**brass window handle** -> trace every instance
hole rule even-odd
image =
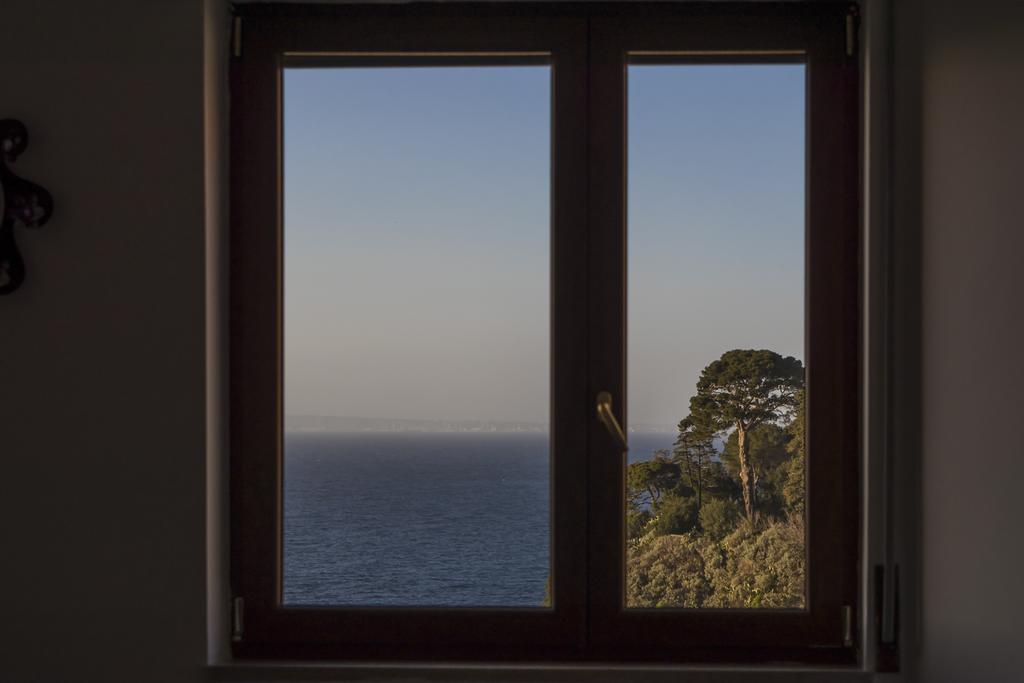
[[[609,391],[602,391],[597,394],[596,407],[597,417],[607,429],[610,435],[620,443],[623,450],[628,450],[628,445],[626,437],[612,410],[612,397]]]

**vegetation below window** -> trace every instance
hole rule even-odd
[[[691,413],[679,422],[679,435],[672,450],[659,450],[652,460],[629,464],[627,476],[627,569],[626,598],[628,607],[727,608],[803,608],[805,597],[805,444],[803,370],[800,361],[768,351],[734,350],[704,368],[690,403]]]

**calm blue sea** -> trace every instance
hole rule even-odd
[[[536,606],[543,600],[550,559],[548,435],[536,433],[416,433],[372,432],[355,433],[293,432],[286,436],[284,527],[284,602],[295,605],[454,606]],[[635,434],[631,436],[630,462],[649,459],[654,449],[671,447],[674,434]]]

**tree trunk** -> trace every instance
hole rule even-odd
[[[748,521],[753,522],[755,513],[754,478],[750,460],[749,450],[750,446],[745,426],[737,424],[737,440],[740,478],[745,511]]]
[[[702,483],[703,461],[703,456],[698,456],[697,477],[697,511],[698,517],[702,506]]]

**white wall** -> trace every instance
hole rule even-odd
[[[923,26],[924,71],[922,83],[923,331],[923,616],[922,681],[1024,681],[1024,590],[1021,583],[1024,564],[1024,488],[1024,442],[1020,434],[1024,421],[1024,168],[1024,2],[929,3]]]
[[[205,223],[218,221],[216,111],[205,121],[214,136],[204,151],[204,5],[203,0],[5,0],[0,8],[0,116],[24,119],[33,140],[16,170],[52,190],[58,207],[51,223],[36,233],[19,232],[30,278],[22,290],[0,302],[0,681],[198,681],[206,678],[208,560],[221,545],[220,526],[207,526],[207,486],[219,491],[218,467],[207,468],[206,449],[218,447],[220,434],[207,430],[207,410],[217,411],[216,391],[207,399],[206,366],[216,360],[216,334],[208,341],[206,321],[218,315],[206,306],[206,255],[217,253],[217,243],[204,240]],[[918,311],[922,341],[924,463],[910,475],[923,492],[923,538],[902,538],[904,546],[923,546],[921,645],[908,663],[928,681],[1020,681],[1022,533],[1024,454],[1018,433],[1024,338],[1020,254],[1024,253],[1024,34],[1024,3],[897,1],[897,110],[894,144],[898,158],[894,202],[913,253],[899,257],[921,262],[923,307]],[[214,103],[219,87],[206,83],[206,104]],[[903,305],[914,307],[915,280]]]
[[[204,262],[203,12],[201,0],[100,0],[82,1],[4,0],[0,6],[0,117],[20,118],[29,126],[30,144],[15,170],[50,189],[57,202],[53,220],[38,232],[18,231],[29,274],[24,288],[0,303],[0,680],[21,683],[32,681],[182,681],[199,679],[206,652]]]

